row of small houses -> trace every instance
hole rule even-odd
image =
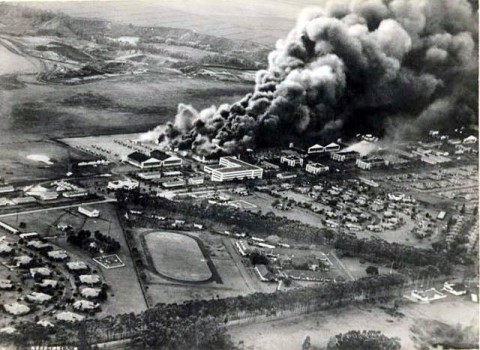
[[[55,280],[53,270],[44,265],[36,266],[38,261],[28,255],[14,256],[9,262],[9,266],[22,269],[28,269],[30,275],[34,280],[39,292],[33,292],[25,296],[24,300],[34,304],[42,305],[51,301],[53,297],[50,293],[61,286],[56,278]],[[99,275],[91,273],[90,267],[84,261],[66,262],[66,268],[74,277],[79,286],[79,294],[83,299],[75,301],[72,305],[74,310],[88,312],[98,310],[100,305],[96,300],[102,293],[102,280]],[[5,311],[14,315],[21,315],[29,312],[30,308],[23,304],[16,305],[4,305]],[[0,282],[0,290],[12,290],[16,287],[11,280],[3,279]]]
[[[70,257],[65,250],[56,249],[52,246],[42,241],[37,232],[22,233],[6,223],[0,222],[1,227],[11,233],[18,234],[21,239],[25,241],[26,248],[42,253],[50,260],[56,262],[65,262],[65,267],[74,277],[79,286],[79,293],[81,297],[86,298],[74,302],[72,306],[74,310],[87,312],[99,310],[100,304],[94,301],[102,294],[102,280],[98,274],[92,274],[89,266],[84,261],[76,261],[70,262]],[[59,282],[54,277],[54,271],[44,264],[39,264],[38,260],[28,255],[20,255],[10,258],[8,266],[12,268],[28,269],[30,275],[35,281],[35,285],[39,288],[40,292],[33,292],[25,296],[24,300],[34,304],[44,304],[50,302],[53,296],[47,293],[59,287]],[[30,308],[26,305],[20,303],[4,304],[5,311],[13,315],[22,315],[30,312]],[[16,287],[10,279],[0,279],[0,290],[12,290]],[[0,252],[3,255],[11,255],[14,249],[5,243],[0,244]],[[78,319],[83,316],[72,314],[73,315],[66,314],[66,321],[69,318]]]

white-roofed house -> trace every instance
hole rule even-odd
[[[84,284],[89,285],[96,285],[101,283],[101,281],[100,276],[99,276],[95,274],[85,274],[79,276],[79,281]]]
[[[51,322],[45,319],[38,321],[37,324],[42,326],[45,327],[54,327],[54,324]]]
[[[28,313],[29,311],[30,313],[30,308],[26,305],[16,302],[9,304],[5,304],[3,305],[6,312],[12,315],[23,315]]]
[[[45,267],[35,267],[37,268],[32,268],[30,269],[30,273],[32,277],[39,276],[44,277],[48,277],[52,275],[52,271],[49,268]]]
[[[47,254],[48,258],[54,261],[65,261],[69,259],[69,255],[67,254],[65,250],[52,250],[54,251],[49,251]]]
[[[80,295],[85,298],[88,299],[93,299],[97,298],[100,294],[102,289],[98,288],[85,287],[80,290]]]
[[[53,289],[57,288],[58,284],[58,282],[57,280],[49,279],[44,279],[36,285],[43,289]]]
[[[43,304],[51,300],[52,298],[52,296],[45,293],[37,292],[33,292],[25,296],[25,298],[26,300],[32,303],[39,304]]]
[[[83,320],[85,317],[82,315],[68,311],[64,311],[56,314],[55,317],[58,320],[69,322],[74,322]]]
[[[13,258],[13,260],[16,265],[16,267],[25,267],[29,265],[32,262],[33,258],[29,256],[25,255],[20,255],[22,256],[17,256]]]
[[[73,303],[73,307],[75,310],[82,311],[88,311],[97,310],[100,306],[100,304],[87,300],[79,300]]]
[[[66,263],[67,269],[71,272],[75,272],[79,273],[84,272],[88,272],[90,269],[88,265],[85,262],[81,261],[73,261],[75,262],[70,262]]]

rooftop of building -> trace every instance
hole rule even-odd
[[[139,163],[144,162],[151,158],[150,157],[140,152],[136,151],[131,153],[128,155],[128,158]]]
[[[234,164],[225,165],[219,164],[218,163],[218,168],[214,168],[214,170],[219,172],[222,173],[227,173],[240,171],[253,170],[257,170],[261,169],[260,167],[253,165],[238,159],[234,157],[228,156],[230,157],[223,157],[219,159],[225,159],[229,161],[229,162]],[[212,168],[211,165],[210,168]]]
[[[155,150],[150,153],[150,156],[158,160],[162,160],[161,161],[174,157],[160,150]]]

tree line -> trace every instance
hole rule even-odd
[[[272,293],[255,293],[250,295],[208,300],[193,300],[180,303],[160,304],[139,314],[132,313],[106,317],[101,319],[90,319],[77,323],[63,323],[48,332],[38,328],[34,322],[25,322],[15,333],[1,338],[0,343],[14,345],[18,348],[25,348],[41,344],[53,344],[59,346],[70,345],[85,349],[91,344],[123,339],[128,339],[130,348],[142,349],[234,349],[233,345],[227,336],[225,326],[231,320],[259,316],[274,316],[285,311],[299,310],[303,313],[312,312],[359,302],[393,297],[401,292],[405,279],[402,275],[393,274],[367,277],[355,281],[321,285],[316,287],[295,289]]]

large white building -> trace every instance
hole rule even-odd
[[[211,180],[219,182],[230,181],[235,179],[239,179],[241,180],[246,178],[253,179],[257,178],[260,179],[263,177],[263,170],[262,168],[248,163],[238,159],[235,157],[228,156],[230,157],[221,157],[219,163],[214,165],[205,165],[204,170],[206,173],[211,174]]]
[[[318,163],[308,163],[306,166],[306,172],[316,175],[328,172],[329,171],[329,167],[325,165]]]

